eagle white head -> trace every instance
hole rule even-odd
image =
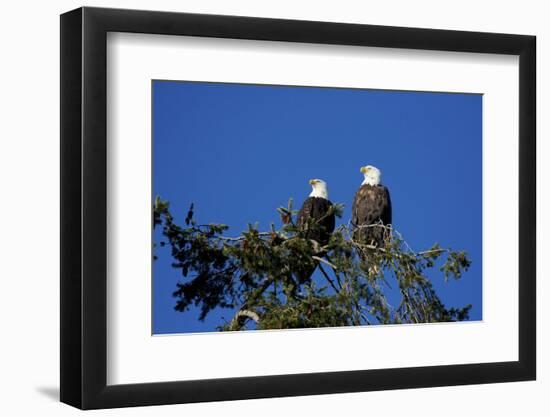
[[[372,186],[379,185],[381,181],[381,171],[377,168],[373,166],[369,165],[360,168],[360,172],[364,174],[364,180],[361,185],[363,185],[367,184]]]
[[[328,190],[326,182],[320,179],[311,179],[309,182],[312,187],[312,191],[309,196],[312,197],[317,197],[321,198],[328,199]]]

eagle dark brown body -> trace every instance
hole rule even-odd
[[[329,200],[321,197],[308,197],[304,202],[297,216],[297,224],[304,232],[303,238],[310,239],[317,241],[322,246],[326,245],[335,227],[335,213],[327,214],[332,204]],[[313,219],[319,227],[308,227],[308,219]]]
[[[308,197],[304,202],[297,216],[297,225],[300,230],[300,236],[306,239],[310,239],[316,241],[322,246],[327,244],[335,227],[335,213],[328,214],[332,204],[328,199],[321,197]],[[295,272],[298,281],[302,283],[309,279],[316,269],[318,262],[316,261],[302,269]]]
[[[373,226],[371,227],[363,227],[366,226],[379,224],[384,225],[388,225],[392,223],[392,210],[391,201],[388,189],[382,185],[375,185],[363,184],[356,193],[352,208],[352,222],[356,229],[354,233],[354,240],[371,245],[382,246],[387,232],[385,228]]]

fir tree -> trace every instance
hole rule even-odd
[[[169,209],[169,203],[157,197],[154,206],[154,227],[161,228],[162,239],[158,245],[170,247],[173,267],[181,273],[181,281],[177,283],[174,293],[176,311],[186,312],[193,305],[200,309],[199,319],[203,320],[215,308],[228,308],[233,316],[218,325],[221,330],[309,328],[381,324],[422,323],[467,320],[471,305],[458,308],[447,308],[436,293],[426,272],[437,268],[445,281],[452,277],[458,280],[471,263],[466,253],[441,247],[437,244],[419,253],[412,250],[399,232],[390,225],[371,225],[366,227],[383,227],[386,237],[384,246],[378,247],[364,244],[354,240],[354,229],[350,224],[337,227],[326,246],[320,246],[316,241],[304,239],[295,223],[295,211],[290,200],[287,207],[278,208],[283,226],[277,229],[272,223],[270,230],[262,231],[255,225],[250,224],[247,230],[234,237],[225,236],[229,226],[221,224],[198,224],[195,219],[194,206],[190,207],[182,226],[177,224]],[[400,299],[396,306],[387,302],[390,290],[396,292]],[[305,280],[300,271],[311,270],[313,266],[318,272]],[[342,217],[343,205],[335,204],[331,209],[338,217]],[[311,223],[307,227],[316,228],[317,224]]]

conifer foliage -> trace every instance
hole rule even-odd
[[[218,325],[219,330],[276,329],[348,326],[380,324],[419,323],[468,320],[470,305],[458,308],[444,306],[426,273],[434,269],[446,282],[449,278],[458,279],[471,263],[465,252],[444,248],[436,244],[427,250],[416,252],[411,249],[401,234],[390,225],[369,225],[384,228],[385,244],[379,247],[355,241],[353,225],[344,224],[336,228],[326,246],[320,246],[316,241],[305,239],[295,223],[296,212],[290,199],[287,206],[277,209],[283,226],[263,231],[251,223],[239,236],[227,236],[228,226],[223,224],[199,224],[192,204],[182,224],[178,225],[170,211],[169,203],[157,197],[154,206],[154,228],[160,228],[162,238],[155,246],[155,252],[168,247],[172,261],[172,267],[182,275],[174,290],[175,310],[188,314],[191,306],[199,307],[199,319],[203,320],[213,309],[226,308],[231,317]],[[335,204],[331,209],[340,218],[343,213],[343,205]],[[315,273],[309,277],[302,272],[314,269]],[[308,228],[318,227],[313,221]]]

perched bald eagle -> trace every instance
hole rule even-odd
[[[381,184],[381,171],[375,167],[367,165],[361,168],[360,172],[364,174],[364,180],[355,195],[352,208],[352,223],[355,228],[353,236],[355,240],[361,243],[372,245],[379,247],[383,246],[385,238],[388,232],[385,228],[376,226],[366,227],[372,225],[388,225],[392,223],[392,209],[390,195],[388,189]]]
[[[332,204],[328,197],[328,193],[327,184],[323,181],[319,179],[313,179],[309,181],[312,187],[312,191],[309,196],[304,202],[298,214],[297,221],[297,226],[302,230],[303,238],[315,240],[322,246],[326,245],[335,227],[335,216],[334,212],[328,214]],[[313,219],[317,226],[311,227],[309,219]]]

